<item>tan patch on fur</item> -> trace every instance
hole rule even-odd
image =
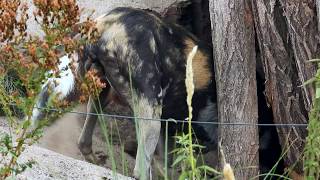
[[[194,81],[195,89],[197,90],[202,89],[208,86],[212,77],[211,78],[211,73],[209,67],[210,67],[208,63],[208,57],[200,50],[202,49],[198,49],[198,50],[195,56],[194,55],[192,66],[194,74]],[[185,42],[186,47],[184,51],[187,56],[192,50],[195,45],[196,47],[196,45],[192,39],[188,38],[185,41]]]
[[[121,45],[123,53],[126,54],[127,51],[128,53],[128,37],[127,33],[123,24],[114,22],[116,23],[114,23],[110,24],[106,30],[102,35],[103,39],[108,40],[108,43],[107,43],[105,48],[109,50],[113,50],[116,51],[116,48]]]
[[[121,13],[115,13],[113,14],[105,15],[99,16],[99,17],[95,19],[97,31],[98,31],[98,34],[100,34],[105,31],[108,26],[108,24],[116,22],[123,14]]]

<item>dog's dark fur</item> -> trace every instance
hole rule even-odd
[[[206,45],[199,41],[191,34],[178,25],[166,23],[157,15],[146,11],[129,8],[117,8],[106,15],[101,17],[97,27],[101,37],[96,44],[88,46],[82,61],[88,59],[92,59],[103,66],[106,78],[118,96],[132,108],[135,106],[136,116],[151,118],[163,118],[186,119],[188,110],[186,102],[186,89],[185,84],[186,60],[193,47],[197,45],[199,48],[193,60],[193,65],[195,89],[195,93],[193,99],[193,116],[195,120],[206,121],[212,121],[216,120],[215,106],[215,87],[211,52]],[[141,138],[141,142],[149,146],[150,150],[138,147],[138,158],[140,153],[146,154],[144,163],[149,163],[155,147],[158,140],[160,125],[156,122],[139,121],[140,127],[144,130],[140,136],[147,136],[146,139]],[[205,138],[209,140],[214,139],[214,134],[199,133]],[[136,164],[135,173],[136,177],[141,176],[139,168]],[[197,126],[199,130],[207,127]],[[150,140],[149,136],[153,136],[154,140]],[[131,99],[135,99],[134,104]],[[149,169],[149,164],[145,166]]]
[[[92,65],[103,67],[103,78],[106,78],[111,88],[105,88],[99,98],[105,107],[112,99],[120,99],[120,102],[128,105],[137,117],[154,118],[162,118],[185,119],[188,114],[188,108],[186,102],[186,88],[185,84],[186,70],[186,63],[187,57],[194,47],[198,45],[198,50],[193,60],[192,68],[193,66],[195,91],[192,102],[193,110],[193,120],[198,121],[217,121],[215,84],[214,79],[212,53],[206,44],[204,44],[195,37],[180,26],[163,21],[157,14],[147,11],[130,8],[116,8],[105,15],[98,18],[96,26],[99,34],[99,38],[97,42],[86,46],[78,62],[83,69],[78,70],[84,72]],[[137,178],[149,177],[150,163],[158,141],[160,133],[161,123],[156,121],[152,121],[138,120],[139,130],[138,134],[139,140],[134,176]],[[91,147],[93,130],[96,123],[96,116],[92,116],[88,115],[79,142],[80,151],[85,155],[92,153]],[[214,142],[216,138],[214,125],[198,125],[194,126],[197,136],[207,141]],[[96,112],[94,106],[97,100],[91,98],[88,104],[88,112]],[[175,124],[171,124],[171,133],[175,131]]]

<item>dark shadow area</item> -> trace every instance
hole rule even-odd
[[[276,127],[272,126],[260,126],[259,129],[259,150],[260,170],[260,174],[265,174],[270,172],[272,174],[277,174],[282,175],[284,172],[284,163],[283,159],[280,159],[281,155],[281,148]],[[258,120],[259,124],[273,124],[273,117],[272,108],[268,107],[266,99],[264,94],[265,88],[265,79],[261,78],[261,76],[257,73],[257,84],[258,106],[258,116],[259,116]],[[268,179],[278,179],[278,177],[271,178],[269,176]],[[264,179],[263,175],[260,179]],[[279,161],[278,165],[275,164]]]
[[[192,1],[183,2],[178,4],[174,4],[173,6],[168,8],[166,12],[162,15],[167,21],[172,22],[179,24],[191,32],[195,35],[200,39],[205,42],[212,47],[211,30],[210,16],[209,9],[209,0],[190,0]],[[276,127],[272,126],[263,126],[259,128],[259,144],[260,174],[264,174],[269,173],[282,175],[284,172],[284,163],[283,159],[280,159],[282,152]],[[259,115],[258,123],[263,124],[273,124],[273,115],[271,107],[268,106],[264,93],[265,89],[265,82],[262,63],[261,62],[260,55],[257,51],[257,85],[258,105],[258,117]],[[272,176],[269,176],[268,179],[278,179],[278,177],[270,178]],[[258,44],[256,49],[259,51]],[[260,179],[264,179],[263,175]]]
[[[166,11],[162,13],[162,15],[166,21],[173,22],[171,23],[176,23],[182,26],[186,29],[191,32],[201,40],[205,42],[206,42],[210,47],[212,43],[211,32],[211,26],[209,8],[209,1],[207,0],[191,0],[173,4],[173,5],[166,9]]]

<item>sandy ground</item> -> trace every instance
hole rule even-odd
[[[128,176],[132,176],[135,161],[136,145],[136,141],[134,124],[127,120],[122,120],[114,121],[116,120],[104,119],[107,123],[108,129],[112,139],[110,139],[111,145],[111,149],[106,145],[104,136],[100,127],[96,126],[93,138],[93,151],[98,160],[95,164],[111,169],[115,169],[111,162],[114,161],[116,166],[116,171],[121,174]],[[78,149],[77,142],[84,122],[85,116],[83,115],[67,113],[62,117],[56,120],[49,126],[44,129],[44,133],[37,145],[39,146],[53,151],[79,160],[85,160]],[[163,167],[161,164],[160,158],[157,154],[154,156],[153,167],[153,173],[156,177],[152,179],[164,179],[162,178],[157,178],[157,174],[161,174]],[[211,151],[203,155],[207,165],[214,167],[216,160],[216,156],[214,151]],[[171,168],[168,173],[172,174],[170,179],[178,179],[179,172]],[[74,111],[85,112],[86,110],[85,106],[82,105],[75,108]],[[6,127],[7,125],[1,123],[7,122],[3,119],[0,123],[0,127]],[[111,150],[114,155],[109,155]],[[113,104],[111,107],[115,107]]]
[[[89,180],[106,179],[118,179],[125,180],[134,179],[113,172],[111,169],[102,167],[89,163],[66,156],[36,145],[26,146],[24,150],[17,160],[20,165],[30,162],[35,162],[32,164],[32,168],[28,168],[22,172],[9,179],[26,180],[33,180],[44,179],[48,180],[63,179],[69,179],[80,180],[85,179]],[[63,137],[58,135],[59,139],[56,140],[67,140],[59,145],[64,144],[66,148],[62,146],[56,146],[55,142],[48,142],[47,144],[52,148],[59,147],[58,151],[63,153],[68,154],[74,157],[80,157],[79,154],[76,154],[77,149],[63,143],[68,143],[72,142]],[[9,133],[10,130],[6,117],[0,116],[0,134],[5,133]],[[9,161],[9,156],[2,157],[0,152],[0,168]],[[44,138],[42,141],[44,142],[49,139]],[[13,140],[17,137],[14,135]],[[56,124],[54,128],[57,128]],[[46,130],[48,130],[52,127],[50,127]]]
[[[114,157],[115,157],[114,161],[116,162],[117,170],[120,173],[127,175],[131,174],[134,166],[134,158],[127,153],[134,154],[136,150],[136,142],[135,138],[134,127],[132,123],[124,120],[120,121],[113,121],[109,119],[105,121],[110,130],[109,134],[112,134],[112,143],[111,148],[107,148],[107,145],[103,134],[99,126],[96,127],[93,139],[93,150],[95,155],[99,161],[95,163],[99,165],[112,169],[112,161],[111,156],[107,156],[111,152],[107,149],[113,149]],[[73,158],[81,160],[84,160],[84,158],[81,154],[78,148],[77,143],[84,122],[85,116],[83,115],[67,113],[62,117],[58,119],[52,124],[49,127],[45,128],[43,137],[40,139],[39,146],[43,147]],[[86,112],[86,106],[82,105],[75,108],[74,111]],[[121,130],[120,139],[116,130],[117,129]],[[119,128],[115,128],[116,124],[117,124]],[[126,148],[126,153],[122,150]],[[126,165],[122,168],[122,163]],[[123,144],[123,149],[121,145],[121,144]]]
[[[99,126],[96,127],[93,139],[93,149],[94,153],[99,160],[100,161],[95,164],[112,169],[112,156],[117,167],[117,172],[128,176],[132,175],[135,160],[134,160],[136,149],[136,141],[134,125],[131,121],[124,120],[113,121],[105,119],[109,128],[112,139],[112,147],[114,155],[109,157],[110,152],[110,148],[107,148],[103,134]],[[69,113],[58,119],[51,125],[45,129],[44,134],[39,143],[40,146],[48,149],[79,160],[84,160],[77,146],[77,142],[85,119],[84,115],[72,114]],[[214,150],[204,154],[204,159],[208,165],[213,166],[216,159]],[[153,167],[157,167],[154,173],[155,174],[159,174],[160,165],[159,156],[155,155],[154,163]],[[75,108],[74,111],[80,111],[85,112],[86,108],[82,105]],[[179,174],[175,170],[173,174]],[[174,175],[172,179],[176,179],[176,176]],[[117,123],[117,128],[115,122]]]

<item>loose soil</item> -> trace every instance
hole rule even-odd
[[[70,157],[81,160],[85,160],[78,149],[77,142],[86,116],[79,114],[67,113],[49,126],[45,128],[43,137],[40,139],[39,146],[43,147]],[[135,162],[136,144],[136,140],[134,124],[130,121],[122,119],[116,121],[117,120],[104,119],[107,124],[111,138],[114,161],[117,167],[117,172],[124,175],[131,176],[132,174]],[[103,133],[100,126],[96,126],[93,138],[93,151],[98,160],[99,161],[94,163],[112,170],[112,158],[108,155],[109,153]],[[214,151],[210,151],[204,155],[204,160],[206,161],[207,165],[214,166],[216,158]],[[161,165],[159,156],[155,154],[154,161],[154,168],[158,170],[154,174],[160,173]],[[86,105],[79,105],[73,111],[86,112]],[[175,172],[174,174],[179,174],[177,171],[169,170]],[[171,179],[177,179],[175,175]],[[126,110],[121,111],[126,113]]]

